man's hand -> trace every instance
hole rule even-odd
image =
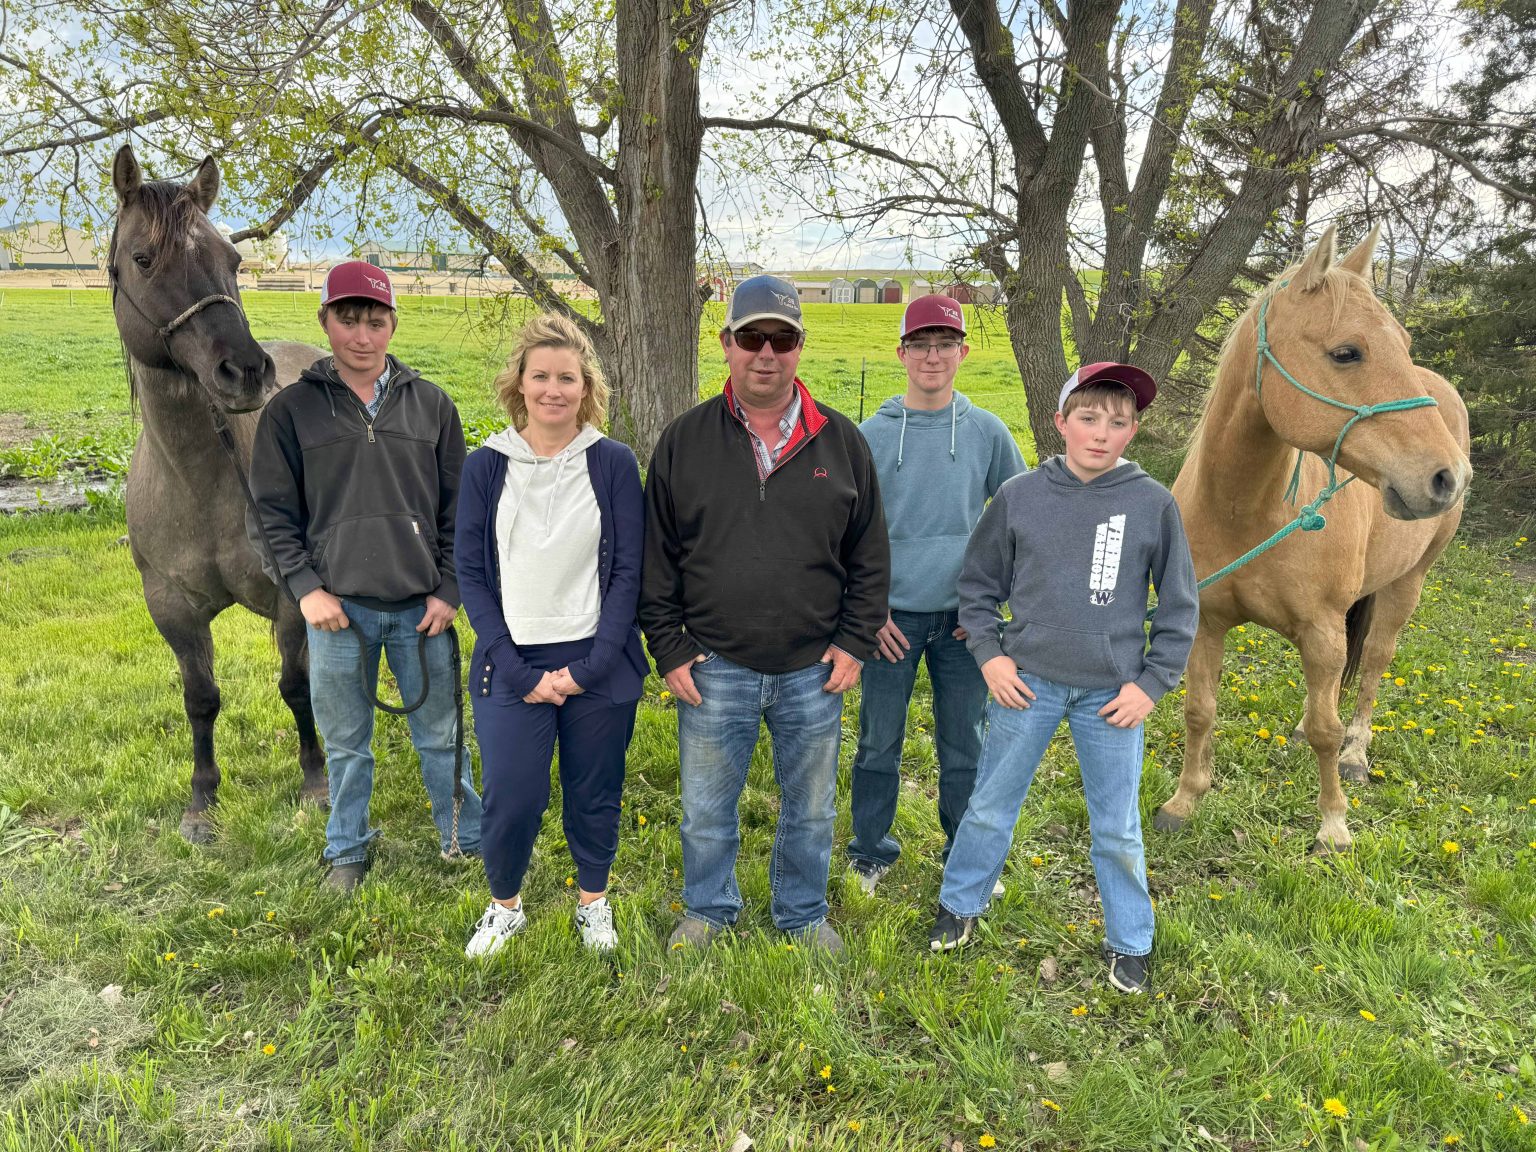
[[[422,620],[415,629],[418,632],[426,631],[429,637],[435,637],[451,626],[457,614],[457,609],[435,596],[427,595],[425,602],[425,612]]]
[[[341,600],[322,588],[317,588],[306,594],[299,602],[299,606],[306,622],[317,630],[333,632],[349,627],[349,620],[345,613]]]
[[[523,697],[524,701],[531,704],[547,703],[559,706],[565,702],[566,694],[559,691],[555,685],[555,673],[546,671],[534,689]]]
[[[983,677],[995,701],[1001,706],[1016,710],[1028,709],[1036,694],[1019,678],[1019,668],[1011,658],[1004,654],[990,659],[981,666]]]
[[[581,694],[585,691],[574,679],[568,666],[557,670],[552,673],[553,678],[552,683],[555,690],[567,697]]]
[[[676,699],[695,707],[701,704],[702,698],[694,682],[691,669],[693,664],[700,662],[705,658],[702,654],[694,659],[672,670],[664,675],[664,681]]]
[[[1155,706],[1154,702],[1134,681],[1123,684],[1120,693],[1097,713],[1104,717],[1108,723],[1119,728],[1128,729],[1136,727],[1152,712]]]
[[[962,627],[957,626],[952,633],[954,639],[964,642],[968,639],[968,632]]]
[[[900,662],[910,648],[910,643],[901,631],[894,623],[892,618],[888,615],[887,621],[877,632],[877,647],[874,659],[884,659],[893,663]]]
[[[834,646],[830,646],[823,655],[821,662],[834,665],[823,688],[824,692],[841,694],[852,688],[858,681],[861,671],[861,664],[851,656]],[[900,632],[896,630],[896,635],[901,636]],[[894,631],[894,625],[888,625]]]

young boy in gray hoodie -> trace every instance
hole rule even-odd
[[[887,400],[860,428],[876,466],[890,542],[891,578],[888,618],[877,634],[877,653],[864,667],[857,754],[852,768],[852,838],[848,850],[850,871],[868,893],[895,863],[902,849],[892,832],[900,785],[900,767],[909,707],[920,662],[926,661],[933,694],[933,726],[938,762],[938,812],[948,854],[974,782],[988,690],[959,628],[957,581],[969,537],[987,502],[1025,464],[1007,425],[954,390],[957,373],[968,352],[963,308],[948,296],[930,295],[914,298],[904,311],[897,354],[907,371],[907,392]]]
[[[1111,985],[1126,993],[1146,993],[1154,922],[1147,882],[1138,803],[1143,753],[1143,720],[1182,675],[1198,621],[1197,584],[1178,509],[1169,491],[1122,455],[1157,387],[1149,375],[1129,365],[1101,363],[1082,367],[1062,388],[1056,420],[1066,451],[1004,485],[983,515],[967,549],[960,583],[960,624],[992,695],[976,783],[945,870],[930,947],[943,952],[966,943],[1002,870],[1017,819],[1038,765],[1063,718],[1069,723],[1089,811],[1092,859],[1104,914],[1104,953]],[[1159,595],[1149,635],[1145,626],[1149,580]],[[1012,617],[1005,624],[999,609],[1007,602]]]

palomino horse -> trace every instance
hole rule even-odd
[[[1302,729],[1319,768],[1320,849],[1350,847],[1340,769],[1352,780],[1366,778],[1371,714],[1381,677],[1395,650],[1397,635],[1418,603],[1426,572],[1454,535],[1470,475],[1467,409],[1447,381],[1411,362],[1407,333],[1374,296],[1368,277],[1376,232],[1336,263],[1332,228],[1304,260],[1272,284],[1236,324],[1223,349],[1214,386],[1187,459],[1174,485],[1199,576],[1212,574],[1285,527],[1298,512],[1283,496],[1300,451],[1299,498],[1310,499],[1330,484],[1330,461],[1365,483],[1349,484],[1322,508],[1327,526],[1293,534],[1201,592],[1199,628],[1186,673],[1186,751],[1177,790],[1154,817],[1158,830],[1180,829],[1211,785],[1212,733],[1225,634],[1238,624],[1253,621],[1286,636],[1299,649],[1307,687]],[[1340,690],[1357,668],[1363,677],[1347,739],[1339,712]],[[1259,345],[1267,327],[1268,356]]]
[[[192,796],[181,821],[181,833],[194,843],[209,839],[220,774],[212,740],[221,697],[214,678],[211,619],[235,602],[271,620],[282,660],[278,689],[294,715],[305,799],[325,800],[326,776],[309,697],[307,640],[302,616],[266,575],[248,536],[241,476],[218,438],[216,421],[226,421],[243,470],[248,464],[259,410],[280,381],[288,383],[323,353],[308,344],[254,341],[238,299],[236,250],[211,224],[206,214],[217,194],[220,178],[214,161],[206,158],[188,185],[144,181],[130,147],[124,146],[114,158],[113,177],[119,209],[108,258],[113,307],[143,423],[126,480],[126,506],[130,545],[152,619],[178,661],[193,744]]]

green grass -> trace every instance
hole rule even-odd
[[[0,412],[13,418],[12,445],[0,445],[0,475],[47,480],[69,465],[119,472],[131,451],[134,435],[123,359],[105,290],[10,289],[0,293],[0,363],[8,366],[0,383]],[[390,350],[448,390],[459,406],[472,442],[504,424],[493,400],[491,382],[504,363],[509,339],[530,308],[527,301],[406,297],[401,297],[401,324]],[[905,391],[905,374],[895,354],[902,305],[807,305],[809,337],[799,370],[817,398],[857,418],[862,369],[867,416],[887,397]],[[972,351],[961,372],[960,387],[979,405],[997,413],[1013,429],[1028,457],[1034,458],[1023,391],[1004,329],[994,314],[973,321]],[[324,343],[316,321],[317,293],[247,292],[243,300],[257,339],[292,339]],[[724,382],[723,358],[716,335],[724,315],[724,304],[711,303],[702,317],[699,352],[701,391],[707,396],[719,391]]]
[[[320,893],[321,817],[300,807],[293,726],[275,691],[277,659],[264,622],[235,609],[214,624],[224,708],[217,731],[224,778],[217,842],[194,849],[175,830],[188,791],[189,741],[174,662],[147,617],[117,502],[0,522],[0,890],[0,1149],[725,1149],[743,1131],[761,1148],[976,1149],[986,1134],[1002,1149],[1430,1148],[1455,1134],[1463,1148],[1536,1151],[1536,1075],[1536,676],[1527,544],[1455,545],[1436,569],[1381,695],[1372,783],[1350,788],[1354,851],[1314,858],[1315,770],[1307,750],[1280,746],[1303,702],[1295,653],[1257,628],[1232,635],[1218,727],[1218,785],[1184,834],[1147,842],[1159,923],[1156,1000],[1125,1001],[1101,982],[1085,808],[1069,743],[1055,742],[1021,819],[1001,901],[966,954],[934,958],[923,947],[939,879],[935,765],[926,679],[911,715],[897,828],[905,856],[872,900],[834,875],[832,917],[850,945],[840,963],[786,946],[767,918],[767,864],[777,806],[765,749],[759,749],[742,805],[744,918],[735,937],[701,957],[664,952],[680,896],[675,717],[651,680],[631,751],[615,889],[623,946],[611,961],[582,954],[570,922],[574,899],[555,795],[527,887],[531,930],[491,964],[467,963],[461,946],[486,899],[481,875],[442,864],[403,721],[380,717],[374,820],[385,830],[377,865],[355,902]],[[76,351],[22,382],[8,369],[0,405],[59,437],[101,430],[127,404],[100,304],[61,320],[61,294],[6,292],[0,313],[0,364],[39,363],[42,330]],[[451,384],[469,416],[492,414],[484,385],[500,358],[488,329],[470,329],[440,301],[408,300],[401,353]],[[807,378],[844,396],[863,350],[888,346],[873,315],[842,322],[827,305],[807,354]],[[1176,699],[1149,721],[1143,817],[1171,793],[1182,744]],[[312,302],[256,296],[251,305],[261,335],[305,335]],[[857,696],[846,706],[837,841],[845,844]],[[1013,381],[1005,347],[994,372],[975,380]]]

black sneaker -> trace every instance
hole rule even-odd
[[[930,950],[937,952],[954,950],[969,942],[976,922],[975,917],[958,917],[945,908],[941,904],[938,909],[934,926],[930,935]]]
[[[865,894],[872,895],[879,882],[890,870],[891,866],[877,861],[865,858],[854,858],[850,860],[849,870]]]
[[[1150,992],[1149,956],[1138,956],[1119,954],[1105,945],[1102,950],[1108,969],[1108,978],[1113,987],[1126,994],[1141,995]]]

